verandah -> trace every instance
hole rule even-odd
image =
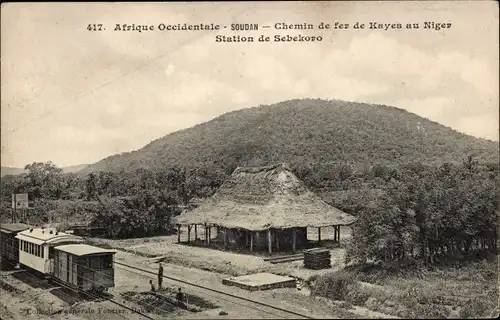
[[[295,252],[298,249],[305,247],[312,242],[307,237],[307,227],[298,227],[282,229],[278,228],[272,228],[258,231],[241,228],[226,228],[218,225],[198,224],[191,224],[185,225],[177,224],[178,243],[181,243],[181,226],[187,226],[187,243],[190,244],[202,243],[204,247],[221,247],[224,249],[238,249],[247,248],[250,252],[259,251],[265,248],[269,254],[278,251],[291,251]],[[334,230],[333,237],[333,242],[340,243],[340,225],[332,225]],[[317,227],[317,244],[322,243],[321,232],[321,227]],[[215,227],[215,238],[212,234]]]

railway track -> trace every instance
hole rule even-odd
[[[313,317],[289,310],[284,309],[270,304],[239,296],[226,292],[200,285],[181,279],[168,276],[163,276],[163,278],[189,286],[202,290],[200,291],[210,292],[212,296],[218,297],[218,298],[250,308],[258,310],[280,318],[290,318],[295,319],[299,318],[306,319],[315,319]],[[115,266],[120,266],[120,268],[125,269],[132,270],[134,273],[146,276],[150,278],[152,275],[156,277],[157,273],[120,262],[115,260]]]
[[[124,304],[117,301],[111,298],[105,294],[99,294],[85,291],[67,286],[67,285],[58,279],[54,278],[50,278],[52,282],[67,288],[72,289],[79,293],[80,294],[88,297],[92,299],[102,299],[122,308],[140,316],[146,319],[152,320],[156,320],[156,319],[149,316],[148,315],[141,312],[136,309],[129,307]],[[124,317],[120,313],[117,315],[122,316],[123,318],[128,319],[128,317]]]
[[[27,274],[31,279],[35,279],[41,282],[48,281],[63,288],[67,289],[79,294],[80,296],[84,296],[94,300],[94,301],[98,301],[98,299],[109,302],[124,309],[129,311],[129,314],[136,314],[141,317],[146,319],[153,320],[157,320],[141,312],[136,309],[129,307],[124,304],[117,301],[111,298],[105,294],[99,294],[82,290],[77,288],[72,287],[56,278],[52,277],[48,278],[41,274],[35,273],[25,269],[20,270],[14,271],[11,273],[18,272],[23,272]],[[2,288],[10,291],[18,289],[10,285],[1,281]],[[120,314],[116,314],[126,319],[129,318]]]

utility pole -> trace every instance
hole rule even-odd
[[[12,217],[12,223],[15,223],[17,212],[16,213],[17,209],[17,204],[16,193],[13,194],[14,209]]]

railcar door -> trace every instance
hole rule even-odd
[[[67,282],[68,280],[67,259],[67,255],[65,252],[59,251],[59,270],[60,278],[63,282]]]
[[[71,269],[72,269],[71,275],[72,273],[72,277],[71,281],[73,285],[78,286],[78,261],[77,257],[72,257],[72,265]]]
[[[68,266],[67,272],[68,278],[68,280],[67,280],[69,284],[73,284],[72,281],[73,275],[72,277],[73,271],[73,256],[70,254],[67,255],[68,262],[67,266]]]

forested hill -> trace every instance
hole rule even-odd
[[[178,166],[195,167],[214,167],[225,168],[240,165],[262,165],[277,161],[295,164],[317,162],[346,162],[352,165],[371,165],[375,163],[390,164],[405,164],[411,162],[434,164],[446,162],[460,162],[471,153],[478,161],[498,162],[498,142],[475,138],[455,131],[450,128],[400,109],[392,107],[359,103],[307,99],[287,101],[268,106],[262,106],[226,113],[212,120],[181,131],[174,132],[152,142],[139,150],[106,158],[85,169],[83,173],[91,171],[128,171],[140,168],[153,168]]]
[[[27,170],[23,168],[7,167],[2,166],[0,172],[1,170],[1,175],[2,177],[8,175],[18,175],[20,174],[27,173]],[[60,168],[62,169],[64,173],[74,173],[78,172],[82,170],[88,166],[87,164],[81,164],[83,165],[79,165],[64,167]]]

